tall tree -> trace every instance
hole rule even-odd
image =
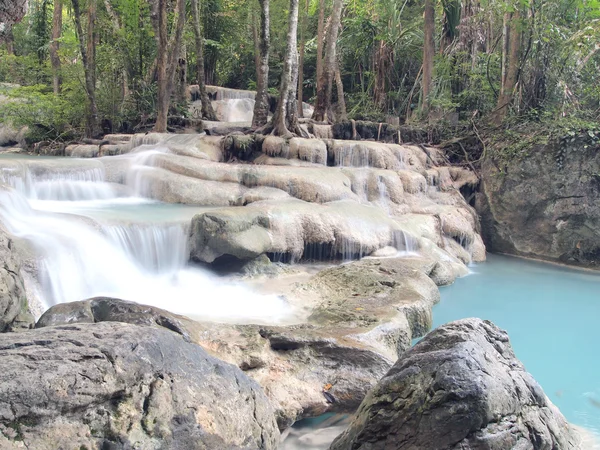
[[[336,118],[338,122],[342,122],[347,120],[347,113],[342,80],[341,75],[339,57],[336,63],[335,76],[335,80],[337,92],[338,103],[337,114]]]
[[[168,113],[170,105],[171,94],[173,90],[174,77],[178,62],[185,21],[185,0],[177,0],[175,10],[175,21],[174,30],[170,39],[168,39],[167,22],[167,0],[158,0],[158,9],[157,32],[158,50],[157,62],[158,84],[157,115],[154,131],[159,132],[167,132]]]
[[[87,34],[84,34],[82,23],[82,13],[79,0],[72,0],[74,18],[78,40],[84,68],[85,86],[88,102],[88,109],[86,117],[86,126],[85,133],[86,137],[93,137],[99,134],[98,119],[98,114],[95,93],[96,84],[95,65],[95,35],[96,7],[95,0],[90,0],[88,7],[87,22]]]
[[[191,0],[194,33],[195,39],[196,62],[197,80],[199,88],[201,104],[201,115],[208,120],[213,121],[217,120],[216,115],[214,111],[206,89],[204,64],[203,43],[203,38],[200,20],[199,5],[199,0]]]
[[[291,135],[292,133],[303,134],[298,125],[297,116],[297,94],[298,66],[297,37],[298,19],[298,0],[290,0],[288,26],[287,43],[283,71],[281,78],[280,93],[276,110],[271,123],[272,133],[276,135],[285,136]]]
[[[115,39],[120,39],[122,26],[120,22],[117,14],[114,10],[111,4],[110,0],[104,0],[105,9],[111,20],[114,36]],[[123,64],[121,72],[121,84],[122,82],[121,96],[124,101],[129,95],[129,76],[126,64]]]
[[[258,59],[258,63],[256,67],[257,85],[257,92],[255,100],[252,123],[252,127],[261,127],[267,124],[269,109],[270,111],[268,89],[269,65],[270,37],[270,9],[269,0],[259,0],[261,9],[260,16],[260,27],[258,47],[259,51]]]
[[[492,116],[492,121],[497,124],[500,124],[506,116],[517,84],[520,64],[521,24],[519,9],[505,15],[504,24],[504,34],[503,38],[504,44],[502,62],[503,62],[501,84],[500,91],[496,108]]]
[[[60,59],[58,54],[59,48],[59,40],[61,36],[62,28],[62,0],[54,0],[53,10],[52,39],[49,48],[53,77],[53,88],[54,94],[58,95],[60,91]]]
[[[303,94],[304,72],[304,61],[306,41],[306,33],[307,23],[309,8],[309,0],[306,0],[304,13],[302,15],[300,38],[299,70],[298,81],[298,115],[301,119],[303,116]]]
[[[317,91],[321,90],[320,89],[320,85],[322,77],[323,67],[323,53],[325,21],[325,0],[319,0],[319,11],[317,31],[317,56],[316,79],[316,83]]]
[[[317,121],[323,121],[327,120],[327,116],[330,109],[334,74],[337,63],[336,50],[338,33],[340,28],[343,4],[343,0],[334,0],[330,23],[327,34],[323,69],[321,74],[321,78],[317,92],[317,99],[313,115],[313,119]]]
[[[424,34],[423,57],[423,63],[422,67],[423,77],[422,81],[423,111],[426,117],[429,115],[431,103],[431,99],[432,81],[434,65],[435,44],[434,40],[435,28],[435,7],[434,0],[425,0],[424,17]]]

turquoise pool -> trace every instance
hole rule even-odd
[[[549,264],[490,254],[488,262],[472,266],[472,274],[459,280],[453,285],[441,289],[441,301],[433,310],[434,328],[449,321],[470,317],[489,319],[508,332],[517,356],[542,386],[551,401],[557,405],[569,421],[600,433],[600,274]]]

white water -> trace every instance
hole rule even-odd
[[[130,168],[126,177],[131,190],[129,194],[104,181],[104,172],[101,167],[90,171],[82,161],[80,170],[72,166],[65,170],[30,169],[26,159],[0,164],[0,200],[0,221],[12,234],[29,242],[35,251],[37,291],[44,309],[60,302],[70,302],[101,295],[111,296],[159,307],[200,319],[236,322],[280,322],[291,316],[291,309],[283,298],[256,294],[244,286],[227,283],[206,271],[188,264],[188,230],[191,217],[202,209],[157,203],[143,197],[146,181],[139,174],[151,169],[153,155],[165,149],[155,149],[129,155]]]

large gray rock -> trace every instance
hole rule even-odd
[[[28,305],[24,283],[21,273],[21,263],[15,251],[15,243],[0,225],[0,332],[11,331],[32,326],[34,320]]]
[[[482,171],[483,179],[482,191],[477,200],[477,209],[482,218],[482,229],[486,244],[491,251],[534,257],[571,264],[590,266],[600,266],[600,154],[598,141],[586,135],[544,145],[538,145],[509,160],[502,159],[492,152],[484,162]]]
[[[490,322],[477,319],[465,319],[442,326],[432,332],[399,359],[393,367],[363,401],[350,426],[331,446],[332,450],[378,450],[390,449],[433,450],[452,449],[459,450],[559,449],[564,450],[580,448],[579,437],[555,406],[548,399],[539,385],[516,358],[509,342],[507,333]]]
[[[4,335],[0,343],[0,359],[3,368],[0,372],[0,449],[20,448],[51,449],[62,448],[216,449],[276,449],[279,436],[270,404],[258,385],[236,368],[209,356],[201,347],[184,341],[180,336],[165,329],[119,323],[104,322],[93,324],[73,324]]]
[[[60,303],[51,307],[40,317],[35,326],[39,328],[77,323],[120,322],[141,325],[163,327],[182,335],[186,340],[190,341],[190,331],[196,323],[186,317],[177,315],[155,307],[108,297],[96,297],[88,300],[65,303]]]

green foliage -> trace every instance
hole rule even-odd
[[[66,83],[60,96],[56,96],[44,85],[35,85],[13,89],[8,92],[9,100],[2,104],[0,111],[0,121],[12,124],[17,127],[28,126],[29,130],[26,139],[31,142],[46,140],[68,140],[81,136],[85,114],[85,94],[79,85]]]

